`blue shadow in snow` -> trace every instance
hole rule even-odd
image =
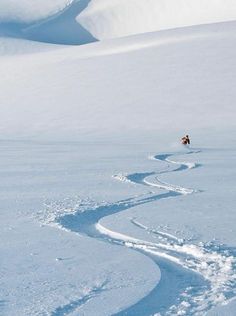
[[[100,206],[96,208],[90,209],[82,213],[70,214],[64,216],[58,220],[58,223],[68,230],[86,235],[95,238],[101,238],[102,236],[94,227],[95,224],[98,223],[101,218],[118,213],[125,210],[141,205],[147,204],[156,201],[167,198],[174,197],[181,195],[180,193],[174,192],[165,193],[137,199],[138,198],[131,198],[119,201],[108,205]]]
[[[178,305],[182,302],[178,300],[186,289],[191,286],[192,290],[190,294],[196,296],[206,291],[209,285],[200,275],[168,260],[143,252],[145,251],[134,249],[137,251],[144,254],[152,259],[160,268],[162,272],[161,279],[157,286],[144,298],[136,304],[114,315],[118,316],[127,315],[134,316],[148,316],[157,312],[164,313],[173,305]],[[58,222],[65,228],[71,231],[75,232],[109,243],[124,246],[124,242],[115,238],[108,237],[96,230],[95,224],[105,217],[111,215],[130,209],[137,206],[146,204],[163,199],[180,196],[181,193],[168,191],[170,192],[138,198],[136,197],[123,200],[107,205],[103,205],[93,208],[81,213],[66,215],[59,219]],[[156,174],[154,171],[149,173],[136,173],[128,176],[127,178],[131,181],[138,183],[143,184],[144,178]],[[172,154],[155,155],[155,159],[166,161]],[[188,169],[188,165],[180,164],[180,167],[171,171],[178,171]],[[64,314],[53,314],[53,316],[59,316]]]
[[[106,284],[106,282],[104,282],[101,286],[101,287],[93,289],[90,293],[81,298],[77,300],[72,301],[69,303],[63,306],[56,308],[56,310],[51,313],[51,316],[63,316],[73,312],[77,310],[76,309],[83,305],[91,299],[98,295],[102,292],[106,290],[103,289]]]
[[[93,42],[98,41],[86,30],[76,21],[76,17],[88,6],[90,0],[81,0],[79,1],[74,1],[72,4],[53,16],[43,20],[37,23],[26,24],[18,23],[4,23],[0,24],[0,35],[3,35],[18,38],[22,38],[31,40],[36,41],[56,44],[73,45],[79,45]]]
[[[5,307],[6,301],[4,300],[0,300],[0,311],[3,311]]]
[[[176,162],[176,163],[177,164],[181,165],[177,168],[173,170],[160,172],[159,174],[170,172],[176,172],[183,171],[189,169],[189,167],[185,164],[180,162]],[[158,160],[168,163],[170,163],[171,165],[171,162],[165,161],[170,157],[175,155],[173,154],[160,154],[162,155],[157,155],[153,157],[157,160]],[[202,166],[201,164],[195,164],[194,168],[192,169],[194,169],[198,168]],[[194,152],[190,152],[187,154],[191,154]],[[175,164],[175,163],[172,163],[173,164]]]
[[[203,286],[205,289],[207,285],[203,278],[197,274],[180,266],[162,258],[153,256],[136,249],[135,251],[141,252],[152,259],[160,268],[162,272],[162,276],[160,281],[156,287],[151,291],[152,292],[136,304],[122,312],[115,314],[117,316],[127,315],[148,316],[159,311],[167,311],[170,306],[178,303],[178,298],[184,290],[191,285],[195,289],[195,293],[202,290]],[[140,199],[134,198],[125,199],[109,205],[101,206],[88,210],[83,213],[79,213],[70,215],[66,215],[59,220],[59,223],[65,228],[71,231],[75,232],[106,242],[120,246],[124,246],[123,242],[114,238],[110,238],[97,231],[94,225],[99,222],[100,219],[106,216],[112,215],[137,206],[146,204],[163,199],[175,197],[181,195],[180,193],[172,192],[168,192],[163,194],[154,195]],[[80,302],[79,301],[72,305],[74,306],[79,307]],[[51,316],[61,316],[63,313],[56,314],[56,313]],[[60,309],[60,311],[65,311],[65,307],[64,309]]]
[[[156,287],[144,298],[134,305],[124,310],[113,315],[114,316],[148,316],[153,315],[157,313],[164,315],[169,308],[174,305],[179,305],[181,301],[177,299],[185,292],[187,288],[191,286],[193,289],[194,293],[190,293],[195,295],[200,294],[205,291],[208,286],[207,282],[200,275],[189,270],[184,269],[180,265],[174,264],[169,261],[159,257],[152,256],[150,255],[154,262],[156,262],[159,267],[161,271],[161,277],[160,281]]]
[[[147,185],[144,181],[145,178],[156,174],[155,172],[148,172],[144,173],[136,173],[128,175],[127,178],[129,180],[132,182],[139,184]]]

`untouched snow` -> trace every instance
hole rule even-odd
[[[29,56],[29,54],[38,53],[43,51],[47,51],[51,50],[55,51],[55,49],[59,49],[62,47],[58,46],[53,46],[49,44],[40,45],[38,42],[24,40],[20,39],[3,37],[1,38],[0,39],[0,56],[4,57],[4,56],[25,55]]]
[[[22,1],[10,0],[2,0],[0,4],[0,34],[15,37],[25,38],[36,41],[60,44],[81,44],[93,42],[97,39],[107,39],[174,28],[179,27],[236,20],[236,5],[234,0],[152,0],[114,0],[110,1],[104,0],[76,0],[36,1],[26,0]]]
[[[235,186],[236,172],[235,163],[236,151],[235,134],[236,67],[235,62],[236,22],[231,22],[188,27],[107,40],[86,45],[77,46],[60,44],[80,44],[96,40],[75,19],[90,22],[89,30],[95,36],[94,30],[105,37],[127,35],[118,23],[124,24],[127,33],[132,23],[122,23],[123,19],[131,9],[136,23],[143,11],[143,23],[150,12],[156,12],[152,1],[139,2],[140,6],[132,8],[134,1],[120,2],[84,1],[70,2],[59,1],[35,2],[39,9],[32,13],[32,1],[2,1],[0,5],[0,59],[1,76],[0,107],[1,152],[0,167],[0,256],[0,314],[4,316],[95,316],[125,315],[136,316],[196,316],[235,315],[236,279]],[[214,2],[208,1],[207,10],[203,12],[203,2],[188,1],[188,12],[197,6],[191,18],[191,24],[233,19],[235,4],[229,1],[214,1],[217,11],[211,10]],[[178,139],[188,132],[192,142],[190,147],[181,147]],[[182,1],[181,11],[174,8],[175,17],[187,24],[182,14],[186,1]],[[111,23],[111,13],[113,26],[106,24],[108,32],[103,33],[103,18]],[[142,22],[140,30],[136,24],[135,33],[149,31]],[[163,13],[167,18],[168,8],[163,6]],[[102,9],[96,19],[97,8]],[[149,27],[154,26],[152,17]]]
[[[233,22],[158,33],[152,33],[114,41],[107,41],[79,47],[70,47],[29,55],[15,56],[4,55],[0,62],[3,75],[0,79],[1,89],[0,99],[1,107],[0,127],[2,137],[21,136],[25,137],[51,135],[62,137],[75,137],[81,133],[94,132],[104,133],[122,130],[160,130],[169,126],[176,130],[183,129],[204,128],[218,126],[235,126],[234,109],[234,101],[236,97],[235,83],[235,62],[236,24]]]
[[[79,24],[76,20],[77,15],[84,10],[89,2],[89,0],[68,0],[46,1],[30,1],[32,0],[18,1],[13,0],[9,1],[4,1],[0,3],[0,35],[20,38],[24,38],[35,41],[58,44],[82,44],[96,41],[96,39]]]
[[[236,19],[236,4],[234,0],[158,0],[115,0],[111,1],[103,0],[92,0],[84,11],[78,16],[77,21],[83,25],[87,30],[91,32],[94,37],[101,40],[112,38],[125,36],[133,34],[151,32],[166,29],[193,25],[227,21]]]
[[[24,23],[34,22],[43,19],[44,19],[60,11],[73,2],[73,0],[33,0],[35,1],[27,0],[20,0],[22,1],[14,0],[1,0],[0,5],[0,23],[11,23],[9,22]]]

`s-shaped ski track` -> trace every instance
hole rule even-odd
[[[102,221],[105,217],[113,215],[140,205],[147,205],[152,202],[159,202],[164,199],[195,194],[201,191],[164,182],[159,178],[166,173],[181,172],[197,168],[199,164],[187,162],[178,162],[171,159],[179,153],[167,153],[149,157],[150,159],[167,164],[167,168],[161,171],[145,172],[126,175],[119,174],[112,177],[125,182],[161,189],[164,193],[151,192],[112,203],[105,203],[82,211],[79,209],[72,214],[62,214],[54,219],[54,224],[68,231],[81,234],[113,245],[127,247],[134,251],[138,251],[152,259],[159,267],[161,271],[161,280],[153,290],[144,298],[132,306],[120,312],[115,316],[130,315],[159,315],[163,316],[178,315],[203,315],[210,309],[216,305],[225,302],[236,295],[236,275],[235,271],[236,259],[225,247],[222,251],[213,243],[201,244],[194,244],[163,231],[148,227],[132,218],[131,223],[137,227],[158,238],[158,242],[152,242],[135,238],[122,233],[113,231],[102,225]],[[200,152],[192,150],[186,154],[195,154]]]

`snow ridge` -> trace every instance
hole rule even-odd
[[[158,238],[158,242],[152,242],[138,239],[134,237],[110,230],[101,223],[104,218],[134,207],[163,199],[193,194],[199,191],[161,182],[158,175],[165,173],[181,171],[199,167],[201,165],[185,162],[176,162],[169,158],[176,154],[162,154],[150,158],[167,163],[168,167],[164,170],[158,173],[154,172],[148,173],[132,174],[124,176],[114,176],[117,180],[126,181],[139,185],[155,187],[167,191],[164,193],[151,192],[113,203],[106,203],[94,205],[89,207],[88,203],[85,208],[78,205],[77,212],[75,207],[70,213],[66,209],[63,216],[63,211],[52,217],[52,222],[56,223],[58,227],[74,233],[85,235],[110,244],[123,246],[142,253],[152,259],[160,267],[162,277],[159,284],[152,290],[148,296],[133,306],[115,315],[133,315],[139,310],[145,310],[148,305],[149,311],[153,314],[158,313],[163,316],[178,315],[203,315],[210,309],[218,304],[227,303],[232,297],[236,296],[236,259],[233,253],[226,247],[220,246],[212,242],[195,244],[190,240],[183,240],[167,232],[148,227],[134,219],[131,219],[131,223],[136,227],[145,231],[149,234],[153,234]],[[175,300],[171,299],[169,294],[171,286],[166,286],[166,282],[171,284],[171,280],[176,280],[177,286],[174,290]],[[184,286],[178,278],[180,268],[183,272]],[[165,303],[160,306],[160,293],[165,294]],[[155,303],[151,312],[148,303],[152,297]],[[171,170],[169,165],[178,165],[176,169]],[[192,154],[197,153],[197,151],[190,151],[186,154]],[[146,179],[154,176],[154,182]],[[171,275],[166,266],[170,266]],[[165,283],[160,282],[165,278]]]
[[[87,8],[78,15],[77,20],[86,29],[96,38],[100,40],[108,39],[155,31],[200,24],[213,23],[234,20],[236,19],[236,6],[234,0],[172,0],[120,0],[106,1],[108,0],[91,0]]]

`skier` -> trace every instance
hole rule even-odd
[[[184,145],[190,145],[190,139],[188,135],[185,136],[181,139],[181,143]]]

